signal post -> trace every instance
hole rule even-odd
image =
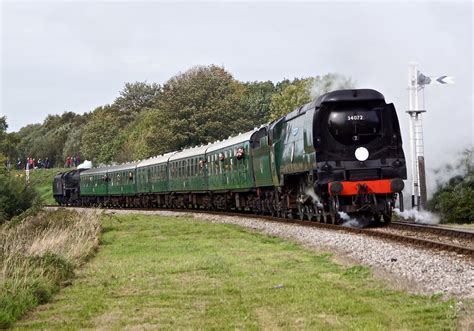
[[[409,97],[409,109],[407,112],[410,118],[409,133],[410,131],[410,144],[412,183],[411,182],[412,194],[411,199],[412,207],[420,210],[426,208],[427,198],[426,178],[425,171],[424,149],[422,115],[426,110],[419,108],[419,92],[424,89],[425,85],[433,83],[442,84],[454,84],[453,77],[448,76],[432,77],[428,77],[424,75],[419,71],[415,62],[409,63],[408,83]]]

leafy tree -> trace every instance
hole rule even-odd
[[[120,117],[119,110],[109,105],[95,109],[86,125],[84,127],[84,131],[82,135],[81,146],[81,154],[83,158],[91,160],[95,163],[109,163],[115,160],[117,155],[121,150],[125,140],[124,129],[132,122],[134,117],[127,115]]]
[[[0,117],[0,166],[1,168],[7,158],[6,156],[7,152],[7,136],[6,131],[8,127],[6,120],[6,117]]]
[[[448,165],[441,169],[438,169],[437,173],[441,178],[444,173],[451,174],[451,178],[445,183],[439,181],[437,189],[428,203],[428,208],[433,211],[441,214],[444,222],[449,223],[474,223],[474,149],[470,148],[462,152],[460,159],[453,167]]]
[[[81,147],[81,143],[85,125],[81,125],[81,126],[71,128],[64,143],[64,144],[62,152],[62,160],[66,160],[67,157],[76,155],[76,156],[80,155]]]
[[[157,108],[162,111],[167,130],[173,133],[174,137],[172,141],[167,140],[167,132],[158,135],[156,139],[163,141],[162,150],[176,150],[184,147],[197,145],[224,138],[237,133],[250,126],[246,122],[246,116],[238,106],[244,91],[244,86],[233,78],[231,74],[220,67],[212,65],[195,67],[170,79],[163,87],[163,92],[157,102]]]
[[[303,79],[296,79],[290,84],[282,89],[282,91],[272,96],[271,107],[271,119],[274,120],[289,113],[299,106],[300,106],[311,101],[310,91],[311,89],[313,78],[305,78]]]
[[[51,165],[63,165],[66,154],[71,155],[76,155],[79,151],[79,149],[65,151],[65,144],[73,138],[77,130],[81,131],[88,118],[88,115],[79,115],[72,112],[66,112],[61,115],[48,115],[43,124],[37,124],[29,125],[23,128],[17,133],[9,135],[10,141],[17,148],[9,154],[15,158],[20,157],[23,161],[28,157],[39,159],[44,159],[48,157]]]
[[[145,82],[135,82],[133,83],[126,83],[122,91],[120,91],[120,96],[116,99],[114,103],[114,107],[121,111],[138,112],[146,108],[149,108],[153,106],[160,94],[161,90],[160,85],[155,83],[149,84]]]
[[[7,135],[6,131],[8,127],[5,116],[1,117],[0,118],[0,154],[5,155],[6,153],[6,145]]]
[[[4,116],[2,117],[0,117],[0,138],[2,138],[6,133],[6,131],[8,127],[8,125],[6,121],[6,117]]]
[[[281,92],[275,93],[272,97],[270,114],[270,118],[273,120],[285,115],[303,104],[307,103],[323,94],[334,90],[341,89],[353,88],[354,84],[351,79],[335,74],[328,74],[326,75],[299,79],[295,79],[290,83],[286,80],[277,85],[277,89]]]
[[[240,101],[243,114],[245,114],[248,125],[248,129],[265,123],[270,120],[270,111],[272,96],[276,90],[275,86],[270,80],[265,82],[249,82],[244,84],[245,89]]]
[[[19,154],[18,153],[18,145],[20,141],[20,140],[17,133],[16,132],[12,132],[5,135],[4,138],[3,143],[0,143],[1,146],[0,149],[6,158],[10,160],[13,164],[17,158]]]
[[[142,159],[165,153],[169,151],[169,146],[172,146],[175,136],[170,130],[168,124],[168,120],[165,114],[161,111],[157,109],[146,109],[139,114],[134,122],[130,127],[126,135],[127,138],[124,145],[123,152],[124,155],[130,155],[129,160],[134,159],[132,160]]]

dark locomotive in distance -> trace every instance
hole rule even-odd
[[[213,210],[237,210],[333,223],[340,222],[342,212],[352,215],[363,215],[379,221],[389,222],[398,196],[403,210],[402,192],[406,175],[406,166],[398,118],[393,104],[386,104],[383,94],[371,89],[336,90],[326,94],[269,124],[229,139],[166,154],[141,161],[60,174],[54,180],[54,197],[60,205],[73,205],[115,207],[194,208]]]

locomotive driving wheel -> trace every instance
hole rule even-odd
[[[390,201],[386,201],[384,210],[385,209],[382,213],[382,217],[385,225],[391,223],[393,210],[393,203]]]
[[[338,196],[330,196],[328,206],[329,204],[329,211],[326,218],[326,223],[337,224],[340,222],[339,207],[339,201]]]

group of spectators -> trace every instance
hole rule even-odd
[[[49,158],[47,157],[43,159],[41,158],[37,159],[28,157],[24,161],[20,158],[18,158],[14,167],[18,170],[26,169],[27,170],[38,169],[42,168],[47,169],[53,166],[50,162]],[[82,162],[79,155],[74,156],[67,156],[65,163],[65,167],[69,168],[76,167]],[[13,165],[10,159],[6,159],[4,164],[7,169],[11,169]]]
[[[31,169],[46,168],[50,168],[50,162],[48,157],[47,157],[43,159],[39,158],[38,160],[29,157],[25,160],[24,164],[23,161],[19,158],[18,158],[16,163],[16,167],[18,170],[25,169]]]
[[[74,156],[68,156],[66,159],[65,165],[67,168],[76,167],[81,163],[79,154]]]

